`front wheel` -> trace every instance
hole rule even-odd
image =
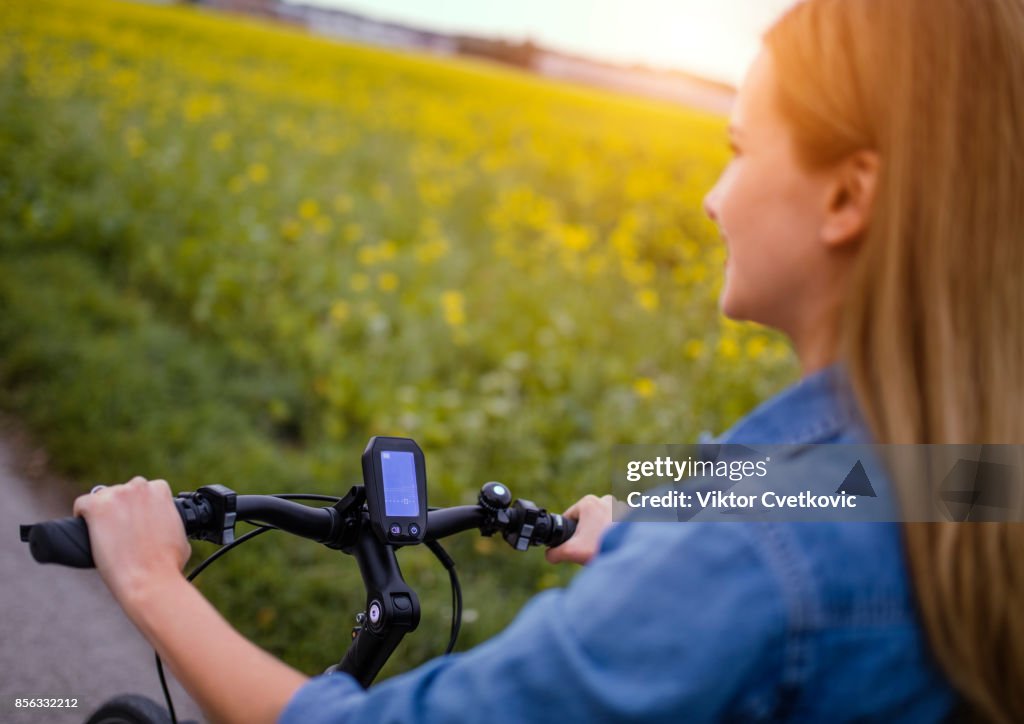
[[[124,694],[113,698],[104,703],[91,715],[85,724],[171,724],[172,720],[168,711],[150,698],[135,694]]]

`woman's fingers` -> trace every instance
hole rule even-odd
[[[116,597],[120,600],[148,580],[171,575],[179,575],[191,552],[180,516],[174,504],[172,491],[166,480],[135,476],[126,483],[103,488],[94,493],[78,496],[73,507],[74,513],[85,518],[88,524],[93,557],[98,570]]]
[[[557,547],[547,549],[546,554],[547,560],[552,563],[564,562],[568,561],[583,564],[587,563],[596,554],[602,535],[612,522],[614,499],[610,494],[599,498],[594,495],[587,495],[568,508],[563,515],[568,518],[578,520],[575,532],[569,540]]]

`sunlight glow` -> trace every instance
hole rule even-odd
[[[423,28],[449,32],[466,32],[521,40],[529,38],[555,49],[623,63],[640,62],[661,67],[676,68],[737,85],[758,50],[760,33],[795,0],[555,0],[523,0],[484,4],[476,0],[438,0],[428,3],[417,0],[302,0],[306,3],[336,6],[384,20],[411,23]]]

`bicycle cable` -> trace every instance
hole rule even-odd
[[[461,626],[462,608],[462,599],[461,588],[453,560],[437,540],[429,540],[424,542],[449,573],[453,598],[452,603],[453,607],[450,640],[443,655],[449,655],[453,650],[457,640]]]
[[[276,526],[262,525],[236,539],[231,543],[222,547],[206,558],[189,573],[185,580],[192,582],[204,570],[216,560],[234,548],[251,539],[270,530],[277,530]],[[167,684],[161,658],[154,648],[156,664],[161,685],[168,708],[172,724],[178,724],[170,692]]]
[[[216,560],[231,550],[245,542],[270,530],[276,530],[277,526],[261,525],[215,551],[198,565],[187,575],[186,580],[191,582],[210,565]],[[155,660],[162,689],[169,712],[172,724],[178,724],[176,714],[159,653],[154,649]],[[284,499],[303,500],[315,500],[333,502],[339,502],[341,498],[334,496],[311,494],[295,494],[283,493],[270,496]]]

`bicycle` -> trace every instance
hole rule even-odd
[[[340,671],[351,675],[366,689],[406,635],[417,628],[421,614],[415,591],[404,581],[394,552],[399,546],[425,544],[449,573],[453,597],[452,627],[445,655],[453,651],[461,625],[462,597],[454,562],[438,541],[443,538],[475,528],[485,537],[498,533],[518,552],[537,545],[557,546],[572,537],[576,521],[538,507],[532,500],[514,499],[508,487],[496,481],[482,485],[477,504],[442,508],[427,508],[425,459],[418,445],[409,438],[373,437],[362,455],[364,485],[355,485],[342,497],[312,494],[240,495],[223,485],[211,485],[176,495],[175,503],[189,538],[211,542],[222,546],[188,573],[189,582],[228,551],[270,530],[278,530],[317,542],[356,558],[366,593],[365,609],[356,614],[350,645],[338,663],[328,667],[324,673]],[[20,526],[20,534],[36,561],[80,568],[93,568],[87,525],[79,516]],[[105,702],[88,720],[88,724],[152,724],[177,721],[159,656],[155,657],[167,709],[140,695],[123,695]],[[238,521],[258,526],[238,538],[234,534]],[[332,502],[323,508],[302,504],[300,500]]]

